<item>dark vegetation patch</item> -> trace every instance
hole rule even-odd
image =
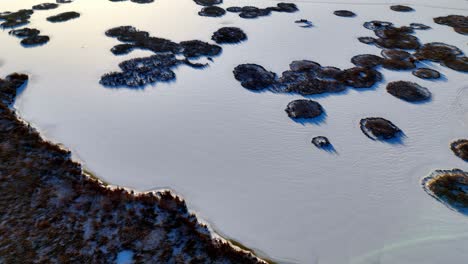
[[[468,27],[456,27],[458,28],[454,28],[455,32],[456,32],[463,35],[468,35]]]
[[[388,28],[393,26],[393,23],[385,21],[373,20],[371,21],[366,22],[362,25],[367,29],[372,30],[383,29]]]
[[[177,43],[167,39],[150,36],[148,32],[139,30],[132,26],[121,26],[110,29],[105,32],[106,36],[115,38],[124,43],[114,46],[110,51],[116,55],[126,54],[138,48],[152,51],[157,54],[149,57],[133,59],[125,61],[119,64],[122,71],[118,72],[113,72],[106,74],[101,77],[100,83],[106,86],[113,87],[121,87],[123,86],[135,88],[159,82],[165,82],[174,80],[176,76],[173,70],[179,65],[183,64],[196,68],[204,68],[208,64],[195,63],[189,60],[205,57],[211,60],[215,56],[221,54],[222,50],[220,46],[197,40],[184,41]],[[240,28],[225,27],[215,32],[211,38],[221,43],[235,43],[247,39],[245,34]],[[175,55],[183,55],[186,59],[177,59]]]
[[[128,26],[119,26],[121,27],[116,27],[108,30],[105,32],[106,36],[111,37],[117,38],[119,41],[124,42],[143,42],[149,38],[149,33],[145,31],[140,31],[135,28],[136,27]],[[165,46],[170,46],[168,50],[172,50],[174,46],[176,46],[177,45],[166,41],[164,41]]]
[[[8,106],[12,104],[14,102],[16,95],[18,89],[27,83],[28,80],[28,76],[23,74],[14,73],[14,74],[9,75],[4,79],[0,79],[0,104],[2,104]]]
[[[394,82],[390,82],[387,86],[387,92],[396,97],[403,100],[410,102],[417,102],[426,101],[431,98],[431,92],[427,88],[423,87],[418,84],[413,82],[403,81],[398,81]]]
[[[422,180],[422,184],[425,191],[439,201],[451,209],[459,212],[468,216],[468,173],[459,169],[453,169],[451,170],[436,170]]]
[[[0,21],[4,21],[0,25],[1,28],[17,28],[29,24],[31,16],[33,15],[35,10],[37,11],[46,10],[56,9],[61,4],[70,3],[74,0],[57,0],[56,3],[45,3],[33,5],[31,9],[23,9],[13,12],[8,12],[10,11],[0,13]],[[33,28],[29,28],[25,27],[27,28],[14,29],[8,32],[12,35],[24,39],[20,42],[22,46],[26,47],[39,46],[47,43],[51,39],[47,36],[43,35],[39,35],[39,30]],[[79,17],[79,14],[75,12],[66,12],[46,19],[52,22],[60,22]]]
[[[22,39],[20,43],[24,46],[28,47],[33,46],[38,46],[46,44],[51,39],[47,36],[43,35],[36,35]]]
[[[343,70],[338,76],[337,80],[343,83],[348,86],[355,88],[370,88],[374,86],[374,85],[382,80],[382,76],[381,73],[373,69],[364,67],[355,67],[349,69]]]
[[[201,16],[214,17],[220,17],[224,15],[225,15],[226,11],[222,8],[217,6],[206,6],[208,7],[203,7],[200,12],[197,13]]]
[[[323,67],[322,66],[316,62],[308,60],[297,60],[292,62],[291,62],[289,66],[291,71],[296,72],[319,71],[317,70],[319,70]]]
[[[222,0],[194,0],[195,3],[202,6],[211,6],[220,4],[224,1]]]
[[[432,27],[419,23],[412,23],[408,26],[397,27],[392,22],[373,20],[363,23],[364,27],[374,32],[375,37],[358,37],[359,41],[366,44],[371,44],[382,49],[381,53],[382,57],[372,54],[362,54],[352,57],[351,61],[356,67],[345,69],[341,69],[331,66],[322,66],[316,62],[308,60],[299,60],[291,62],[290,69],[278,75],[257,64],[241,64],[234,71],[235,78],[240,81],[242,86],[248,89],[258,91],[269,91],[277,93],[295,93],[306,96],[328,93],[336,93],[344,91],[347,87],[358,88],[372,88],[382,80],[382,75],[379,71],[380,68],[391,70],[404,71],[412,70],[413,75],[423,79],[440,79],[440,73],[434,70],[426,68],[416,68],[425,61],[433,61],[452,69],[463,72],[468,72],[468,59],[459,48],[443,43],[433,43],[421,44],[418,38],[414,35],[417,30],[428,30]],[[431,99],[431,92],[426,88],[415,83],[403,81],[397,81],[388,84],[387,91],[394,96],[403,100],[411,102],[423,102]],[[402,134],[401,130],[389,121],[382,118],[368,118],[361,121],[361,128],[368,137],[375,139],[390,139]],[[396,6],[392,9],[399,11],[412,11],[412,7]],[[230,12],[241,12],[243,8],[233,7]],[[451,20],[463,20],[463,17],[456,17]]]
[[[457,157],[458,157],[468,162],[468,140],[466,139],[460,139],[451,143],[451,149]]]
[[[317,136],[312,139],[312,144],[318,148],[327,148],[331,146],[331,144],[328,138],[323,136]]]
[[[303,99],[299,99],[293,101],[288,104],[285,110],[289,117],[293,119],[309,119],[318,117],[322,115],[324,111],[322,107],[318,102],[310,100]]]
[[[50,39],[48,36],[40,35],[40,31],[36,29],[30,28],[23,28],[19,29],[15,29],[10,31],[9,34],[17,37],[22,39],[20,43],[24,46],[26,47],[37,46],[42,45],[48,43]]]
[[[429,43],[424,45],[419,49],[418,49],[414,55],[418,60],[428,60],[436,62],[442,62],[446,60],[450,60],[453,59],[459,55],[461,55],[464,53],[460,49],[454,46],[443,43],[437,42]]]
[[[242,7],[236,6],[232,6],[234,7],[230,7],[226,8],[226,11],[234,13],[238,13],[242,12]]]
[[[329,80],[333,79],[336,80],[341,76],[343,72],[340,68],[332,66],[323,66],[318,69],[317,68],[316,74],[319,79],[325,80]]]
[[[460,56],[462,57],[449,58],[451,59],[444,60],[442,64],[447,67],[454,70],[462,72],[468,72],[468,58],[465,56]]]
[[[382,64],[383,68],[390,70],[411,70],[416,68],[416,66],[413,61],[409,60],[405,60],[389,59],[385,59]]]
[[[392,22],[378,21],[370,21],[364,23],[364,27],[374,31],[376,38],[372,37],[359,37],[358,40],[363,43],[374,45],[382,49],[382,55],[387,59],[381,64],[384,68],[392,70],[410,70],[416,68],[416,63],[421,62],[426,60],[440,63],[442,65],[457,71],[464,72],[468,72],[468,60],[460,49],[454,46],[439,42],[427,43],[422,45],[417,38],[413,34],[415,29],[429,29],[429,27],[422,24],[413,23],[409,26],[395,27]]]
[[[277,6],[273,7],[268,7],[271,11],[280,12],[293,13],[299,11],[299,10],[295,4],[293,3],[288,3],[280,2],[282,3],[278,3]]]
[[[434,79],[438,79],[442,76],[441,75],[438,71],[432,69],[426,68],[420,68],[418,69],[413,71],[412,74],[417,77],[423,79],[427,79],[431,80]]]
[[[154,0],[129,0],[132,2],[140,4],[145,4],[154,2]],[[110,0],[109,1],[113,2],[117,2],[128,1],[126,0]]]
[[[216,17],[223,16],[227,11],[233,13],[238,13],[241,18],[250,19],[271,15],[271,12],[281,12],[292,13],[298,11],[298,9],[296,5],[292,3],[279,3],[273,7],[261,8],[253,6],[242,6],[244,7],[235,6],[229,7],[225,10],[219,7],[211,5],[203,8],[199,13],[200,16],[209,16]]]
[[[27,76],[20,74],[12,74],[0,82],[0,189],[0,254],[2,263],[29,263],[33,261],[45,263],[114,263],[119,251],[128,250],[133,252],[133,263],[226,263],[267,264],[248,251],[236,248],[230,243],[217,237],[188,209],[185,201],[168,190],[140,193],[118,187],[108,187],[98,180],[86,174],[80,164],[71,160],[71,152],[44,140],[35,129],[25,122],[19,119],[15,112],[7,106],[12,103],[14,91],[26,83]]]
[[[332,79],[326,79],[318,78],[314,76],[307,76],[307,73],[301,74],[296,74],[289,71],[285,71],[279,81],[277,87],[280,87],[279,91],[283,90],[284,92],[301,94],[305,96],[310,95],[329,93],[335,93],[344,91],[346,88],[342,83],[336,80]]]
[[[364,54],[362,55],[357,55],[353,57],[352,56],[351,62],[357,66],[373,68],[378,66],[382,64],[384,60],[382,57],[376,55],[370,54]]]
[[[48,10],[57,8],[59,5],[56,3],[45,3],[41,4],[35,5],[31,8],[34,10]]]
[[[60,22],[65,22],[70,20],[75,19],[80,17],[80,14],[76,12],[72,11],[68,12],[66,12],[51,16],[47,18],[47,21],[55,23]]]
[[[115,55],[122,55],[130,53],[135,47],[135,45],[131,44],[124,43],[126,44],[121,44],[115,45],[115,46],[111,48],[111,52]]]
[[[303,95],[310,95],[328,93],[335,93],[344,91],[347,86],[355,88],[370,88],[380,81],[382,77],[378,71],[367,67],[358,67],[342,70],[338,68],[329,66],[321,66],[319,63],[307,60],[292,61],[289,70],[284,71],[278,79],[276,74],[267,70],[262,66],[254,64],[243,64],[236,67],[234,71],[235,78],[240,81],[242,86],[251,90],[268,90],[279,93],[297,93]]]
[[[132,2],[140,4],[146,4],[154,2],[154,0],[129,0]]]
[[[9,34],[15,36],[19,38],[23,38],[30,37],[34,36],[39,35],[40,31],[36,29],[32,28],[29,28],[25,27],[27,28],[16,29],[9,31]]]
[[[399,30],[402,28],[396,28],[394,29],[383,29],[375,31],[378,38],[376,38],[375,43],[379,48],[393,49],[414,50],[419,48],[420,46],[419,40],[415,36],[408,34],[406,30]]]
[[[415,10],[411,7],[403,5],[394,5],[390,7],[391,10],[399,12],[411,12]]]
[[[445,25],[453,28],[457,33],[465,35],[468,34],[468,16],[454,15],[448,15],[450,16],[440,17],[434,18],[434,22],[441,25]]]
[[[174,54],[157,54],[150,57],[131,59],[118,64],[122,71],[120,72],[113,72],[106,74],[101,77],[100,83],[105,86],[112,87],[131,87],[135,88],[158,82],[165,82],[173,80],[176,78],[175,73],[171,70],[184,61],[177,60]]]
[[[437,42],[433,43],[428,43],[424,45],[419,49],[418,49],[414,55],[415,58],[420,61],[427,60],[435,62],[439,62],[442,65],[454,70],[462,72],[468,72],[468,59],[464,56],[462,51],[458,48],[454,46],[443,43]]]
[[[221,53],[222,49],[220,46],[211,44],[198,40],[191,40],[187,41],[183,41],[179,43],[183,55],[188,58],[197,58],[202,56],[211,57],[219,55]]]
[[[31,16],[34,12],[32,9],[24,9],[14,12],[4,12],[0,13],[0,21],[4,21],[0,24],[0,27],[4,29],[7,28],[12,28],[22,26],[28,24],[29,24]]]
[[[305,28],[309,28],[313,27],[313,23],[310,21],[306,19],[301,19],[297,20],[294,22],[301,25],[301,27]]]
[[[336,10],[338,11],[334,11],[334,15],[342,17],[354,17],[357,15],[354,12],[346,10]]]
[[[35,5],[30,8],[32,9],[23,9],[16,11],[12,12],[8,11],[4,12],[0,12],[0,21],[4,21],[0,25],[0,27],[5,28],[13,28],[23,26],[30,23],[30,17],[34,14],[34,10],[38,11],[43,10],[47,10],[56,9],[60,4],[65,3],[70,3],[74,1],[70,0],[57,0],[56,3],[44,3]],[[46,19],[52,22],[61,22],[70,19],[79,17],[79,14],[75,12],[66,12],[50,18],[50,19],[58,21],[53,21]]]
[[[136,48],[149,50],[155,53],[165,53],[182,54],[189,58],[204,56],[215,56],[220,54],[222,50],[222,47],[197,40],[184,41],[177,43],[167,39],[155,37],[151,37],[147,31],[140,31],[131,26],[119,26],[121,27],[112,28],[105,32],[106,36],[115,38],[124,43],[116,46],[111,50],[114,54],[119,55],[126,51],[129,52]]]
[[[368,137],[373,140],[387,140],[399,137],[402,132],[399,128],[390,121],[380,117],[371,117],[367,118],[361,119],[360,123],[360,127],[363,133]]]
[[[387,59],[400,60],[405,60],[410,58],[412,54],[406,51],[394,49],[384,49],[381,51],[381,55],[385,58]]]
[[[317,94],[342,92],[348,87],[358,88],[370,88],[382,80],[382,74],[376,69],[380,67],[391,70],[412,70],[416,68],[418,63],[425,60],[433,61],[452,69],[463,72],[468,72],[468,60],[458,48],[444,43],[429,43],[422,45],[414,34],[416,30],[428,30],[429,26],[419,23],[412,23],[408,26],[397,27],[391,22],[374,20],[364,23],[364,27],[374,32],[375,37],[360,37],[359,41],[382,48],[382,57],[371,54],[356,55],[351,60],[356,67],[344,70],[331,66],[322,66],[316,62],[304,60],[291,62],[290,69],[285,71],[279,76],[256,64],[240,64],[234,71],[235,76],[245,88],[252,90],[267,90],[284,93],[296,93],[307,96]],[[104,85],[115,87],[122,86],[137,87],[153,83],[174,80],[175,76],[173,69],[179,65],[183,64],[202,69],[206,64],[190,62],[190,58],[206,57],[210,60],[221,53],[221,47],[198,40],[183,41],[178,43],[166,39],[149,36],[148,32],[138,30],[129,26],[110,29],[105,35],[118,38],[121,42],[110,50],[117,55],[127,54],[137,48],[151,50],[157,55],[125,61],[119,64],[121,71],[103,75],[100,82]],[[222,0],[193,0],[203,7],[199,15],[210,16],[223,16],[227,11],[237,13],[244,18],[254,18],[268,15],[272,12],[286,12],[291,13],[299,10],[294,3],[279,3],[274,7],[260,8],[254,6],[230,7],[225,10],[215,5],[222,4]],[[416,84],[402,81],[388,84],[387,91],[396,97],[409,101],[422,101],[430,99],[430,93],[427,89]],[[30,9],[1,13],[2,27],[14,27],[29,23],[29,19],[35,10],[43,10],[56,8],[58,4],[46,3],[34,6]],[[214,33],[211,39],[220,44],[229,43],[238,43],[248,38],[241,29],[233,27],[224,27]],[[21,44],[25,46],[39,45],[49,42],[49,37],[40,35],[38,30],[30,28],[9,31],[13,35],[22,38]],[[467,28],[467,17],[452,15],[433,19],[437,23],[453,27],[456,31],[465,32]],[[426,79],[436,79],[441,76],[437,71],[424,68],[413,70],[414,75]],[[66,12],[47,19],[59,22],[79,17],[77,12]],[[338,16],[351,17],[356,16],[352,11],[338,10],[333,13]],[[398,5],[390,7],[392,10],[406,12],[414,10],[410,7]],[[311,22],[305,19],[295,21],[306,27],[312,26]],[[142,3],[153,2],[145,0],[132,0],[133,2]],[[183,55],[186,59],[177,59],[175,55]],[[58,1],[57,3],[70,1]]]
[[[245,6],[241,8],[241,12],[239,14],[240,17],[243,18],[247,19],[251,19],[263,16],[267,16],[271,14],[271,10],[266,8],[260,8],[252,6]]]
[[[381,48],[390,49],[394,49],[413,50],[419,48],[420,44],[418,40],[415,36],[411,35],[414,31],[413,28],[405,26],[401,27],[394,27],[393,23],[384,21],[378,21],[374,20],[374,21],[365,22],[363,26],[369,30],[373,30],[377,37],[372,42],[370,37],[365,38],[361,36],[360,41],[367,44],[374,44]],[[367,43],[362,40],[368,40]]]
[[[378,28],[374,30],[375,35],[379,37],[379,38],[388,39],[405,37],[405,35],[408,35],[414,33],[414,29],[410,27],[404,26],[400,27],[388,26],[389,27]]]
[[[358,37],[358,39],[361,43],[368,44],[374,44],[376,39],[372,37]]]
[[[271,86],[275,83],[276,78],[276,74],[272,72],[268,71],[263,67],[259,65],[255,64],[241,64],[235,68],[233,72],[235,77],[241,84],[244,88],[251,90],[262,90]]]

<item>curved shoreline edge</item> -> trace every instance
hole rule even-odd
[[[194,213],[189,211],[184,200],[169,190],[162,190],[147,192],[138,192],[104,184],[103,182],[88,175],[83,170],[81,164],[71,159],[71,152],[44,139],[33,127],[23,120],[4,101],[0,104],[0,263],[33,263],[37,262],[60,263],[107,263],[116,262],[120,255],[130,253],[133,262],[182,263],[268,263],[249,251],[233,244],[210,229],[207,224],[201,222]],[[26,86],[27,80],[19,86]]]

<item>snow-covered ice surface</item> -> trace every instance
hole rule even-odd
[[[130,2],[112,2],[104,0],[78,0],[54,10],[35,12],[30,27],[36,27],[52,39],[46,46],[23,49],[17,39],[1,31],[2,52],[0,56],[2,75],[16,71],[30,74],[29,86],[20,95],[15,106],[23,118],[38,128],[47,138],[66,145],[89,170],[113,184],[145,190],[169,187],[186,198],[190,207],[195,210],[220,233],[280,262],[333,264],[340,263],[398,264],[465,263],[468,258],[468,218],[445,207],[423,191],[420,180],[434,169],[467,168],[467,164],[452,154],[448,146],[451,140],[468,136],[468,76],[434,64],[430,66],[442,72],[447,80],[432,82],[418,79],[409,72],[382,71],[385,79],[376,89],[364,91],[349,89],[346,93],[313,97],[326,108],[327,116],[322,124],[299,124],[289,119],[284,111],[287,103],[302,96],[251,92],[241,87],[232,74],[233,68],[242,63],[257,63],[278,73],[286,69],[292,60],[307,59],[343,68],[351,67],[350,57],[365,53],[379,54],[380,49],[357,42],[358,36],[372,36],[373,32],[362,27],[363,22],[371,20],[389,20],[401,26],[414,22],[429,24],[434,29],[415,33],[422,43],[439,41],[458,46],[466,53],[467,37],[454,32],[452,28],[433,23],[432,18],[451,14],[468,15],[468,2],[463,0],[406,0],[417,12],[399,13],[390,10],[388,1],[295,1],[301,11],[293,14],[279,13],[253,20],[242,19],[231,12],[221,18],[200,17],[196,14],[200,8],[190,0],[158,0],[154,3],[141,5]],[[125,56],[115,56],[108,50],[119,42],[104,35],[104,30],[121,25],[132,25],[153,35],[177,41],[196,39],[208,41],[214,31],[223,26],[238,26],[248,34],[249,40],[239,45],[223,45],[223,52],[207,69],[198,70],[183,66],[176,69],[177,81],[140,90],[103,88],[98,82],[101,75],[117,69],[117,64],[125,59],[152,54],[147,51],[137,51]],[[407,136],[401,145],[370,141],[359,129],[359,119],[370,116],[380,116],[390,120],[403,130]],[[424,104],[410,104],[387,94],[384,83],[396,80],[415,81],[431,90],[434,99]],[[328,136],[338,152],[333,154],[316,149],[309,141],[317,135]],[[64,23],[50,24],[45,17],[65,11],[80,11],[81,18]],[[40,0],[1,0],[0,11],[30,8]],[[223,7],[239,5],[273,6],[276,1],[243,1],[225,0]],[[331,12],[339,9],[348,9],[359,14],[356,18],[336,17]],[[314,28],[302,28],[293,22],[301,18],[313,21]]]

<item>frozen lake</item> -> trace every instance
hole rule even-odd
[[[374,35],[361,24],[371,20],[392,21],[398,26],[414,22],[428,24],[433,30],[415,32],[421,43],[442,42],[456,46],[467,53],[467,37],[456,33],[449,27],[435,24],[432,18],[451,14],[468,15],[468,2],[464,0],[411,0],[403,2],[415,8],[417,12],[399,13],[391,11],[386,1],[295,1],[301,11],[294,13],[278,13],[252,20],[242,19],[232,12],[218,19],[196,15],[201,7],[190,0],[158,0],[154,3],[141,5],[130,2],[112,2],[105,0],[78,0],[54,10],[35,12],[30,24],[52,38],[47,45],[33,48],[22,48],[18,39],[1,31],[2,51],[0,61],[2,76],[15,71],[30,74],[30,81],[14,106],[23,118],[37,127],[46,138],[66,146],[87,169],[111,184],[145,190],[171,188],[185,198],[190,206],[220,234],[238,241],[281,263],[350,264],[408,264],[465,263],[468,259],[468,218],[447,208],[425,193],[421,187],[420,179],[435,169],[468,168],[467,163],[456,157],[449,148],[451,140],[468,137],[468,76],[433,63],[428,66],[441,72],[447,79],[440,81],[424,81],[407,72],[381,70],[384,80],[374,90],[348,90],[344,93],[310,97],[325,107],[327,116],[321,124],[299,124],[289,118],[283,110],[289,102],[302,96],[269,93],[254,93],[241,87],[231,74],[234,67],[242,63],[257,63],[277,73],[284,71],[292,60],[307,59],[343,68],[352,67],[351,56],[369,53],[379,55],[381,49],[358,42],[357,37]],[[224,26],[241,27],[250,39],[238,45],[223,45],[223,53],[204,71],[182,66],[175,70],[177,81],[162,83],[139,90],[106,88],[99,84],[100,75],[118,69],[118,63],[126,59],[151,55],[149,51],[136,51],[124,56],[114,56],[109,50],[120,42],[104,35],[105,30],[122,25],[132,25],[155,36],[177,41],[197,39],[209,42],[213,32]],[[407,136],[400,145],[369,140],[359,129],[359,119],[374,116],[387,118],[403,130]],[[389,95],[385,89],[386,83],[399,80],[414,81],[428,88],[433,94],[432,100],[424,104],[411,104]],[[0,11],[13,11],[43,2],[36,0],[1,0]],[[65,23],[51,24],[44,18],[65,11],[78,11],[82,17]],[[318,150],[309,142],[314,136],[327,136],[336,148],[336,154]],[[249,5],[263,7],[276,5],[276,1],[244,1],[225,0],[221,7]],[[332,11],[341,9],[353,10],[358,16],[354,18],[336,17]],[[303,18],[313,21],[314,28],[302,28],[293,21]]]

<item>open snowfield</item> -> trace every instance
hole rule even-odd
[[[305,59],[342,68],[352,67],[350,60],[354,55],[369,53],[379,55],[381,49],[358,42],[357,37],[374,35],[361,24],[371,20],[389,21],[400,27],[415,22],[432,26],[431,30],[415,32],[421,43],[442,42],[456,46],[467,54],[467,36],[455,33],[452,28],[433,23],[433,18],[452,14],[468,15],[468,2],[464,0],[410,0],[401,3],[413,6],[416,12],[396,13],[388,7],[400,1],[294,1],[301,11],[294,13],[278,13],[256,19],[242,19],[232,12],[218,18],[197,16],[201,7],[190,0],[158,0],[150,4],[96,0],[77,0],[53,10],[35,12],[30,24],[51,37],[49,44],[27,49],[5,31],[0,33],[0,69],[2,73],[20,72],[30,74],[29,86],[19,95],[15,106],[21,117],[36,127],[46,138],[66,146],[85,167],[106,182],[142,191],[169,188],[184,197],[190,207],[219,233],[252,248],[262,257],[270,258],[280,263],[349,264],[407,264],[466,263],[468,259],[468,216],[451,210],[425,193],[420,180],[434,169],[468,169],[467,163],[453,155],[449,147],[452,140],[468,136],[468,78],[466,73],[457,72],[433,62],[424,65],[442,72],[443,80],[427,81],[416,78],[410,71],[380,70],[385,78],[375,88],[361,90],[349,89],[343,93],[309,96],[324,107],[327,116],[319,123],[298,123],[290,119],[283,110],[289,102],[303,96],[249,91],[234,79],[232,70],[241,63],[257,63],[276,73],[286,70],[291,61]],[[176,81],[148,86],[143,89],[107,88],[99,84],[100,77],[107,72],[118,70],[118,63],[126,59],[152,55],[149,51],[136,50],[125,56],[115,56],[109,51],[118,41],[103,34],[107,29],[123,25],[132,25],[155,36],[177,41],[197,39],[209,42],[213,32],[224,26],[236,26],[246,31],[248,41],[235,45],[223,45],[223,52],[205,69],[195,69],[182,65],[175,69]],[[359,119],[372,116],[388,118],[405,132],[402,142],[389,143],[369,140],[359,129]],[[393,97],[385,89],[387,83],[401,80],[416,82],[432,91],[432,100],[415,105]],[[0,11],[28,8],[42,2],[37,0],[1,0]],[[44,19],[48,16],[65,11],[78,11],[82,17],[65,23],[51,24]],[[327,136],[336,148],[336,154],[320,150],[309,143],[314,136]],[[221,7],[252,5],[262,7],[276,5],[276,1],[245,1],[225,0]],[[333,16],[333,10],[349,9],[358,15],[354,18]],[[293,22],[302,18],[310,20],[314,27],[304,28]]]

